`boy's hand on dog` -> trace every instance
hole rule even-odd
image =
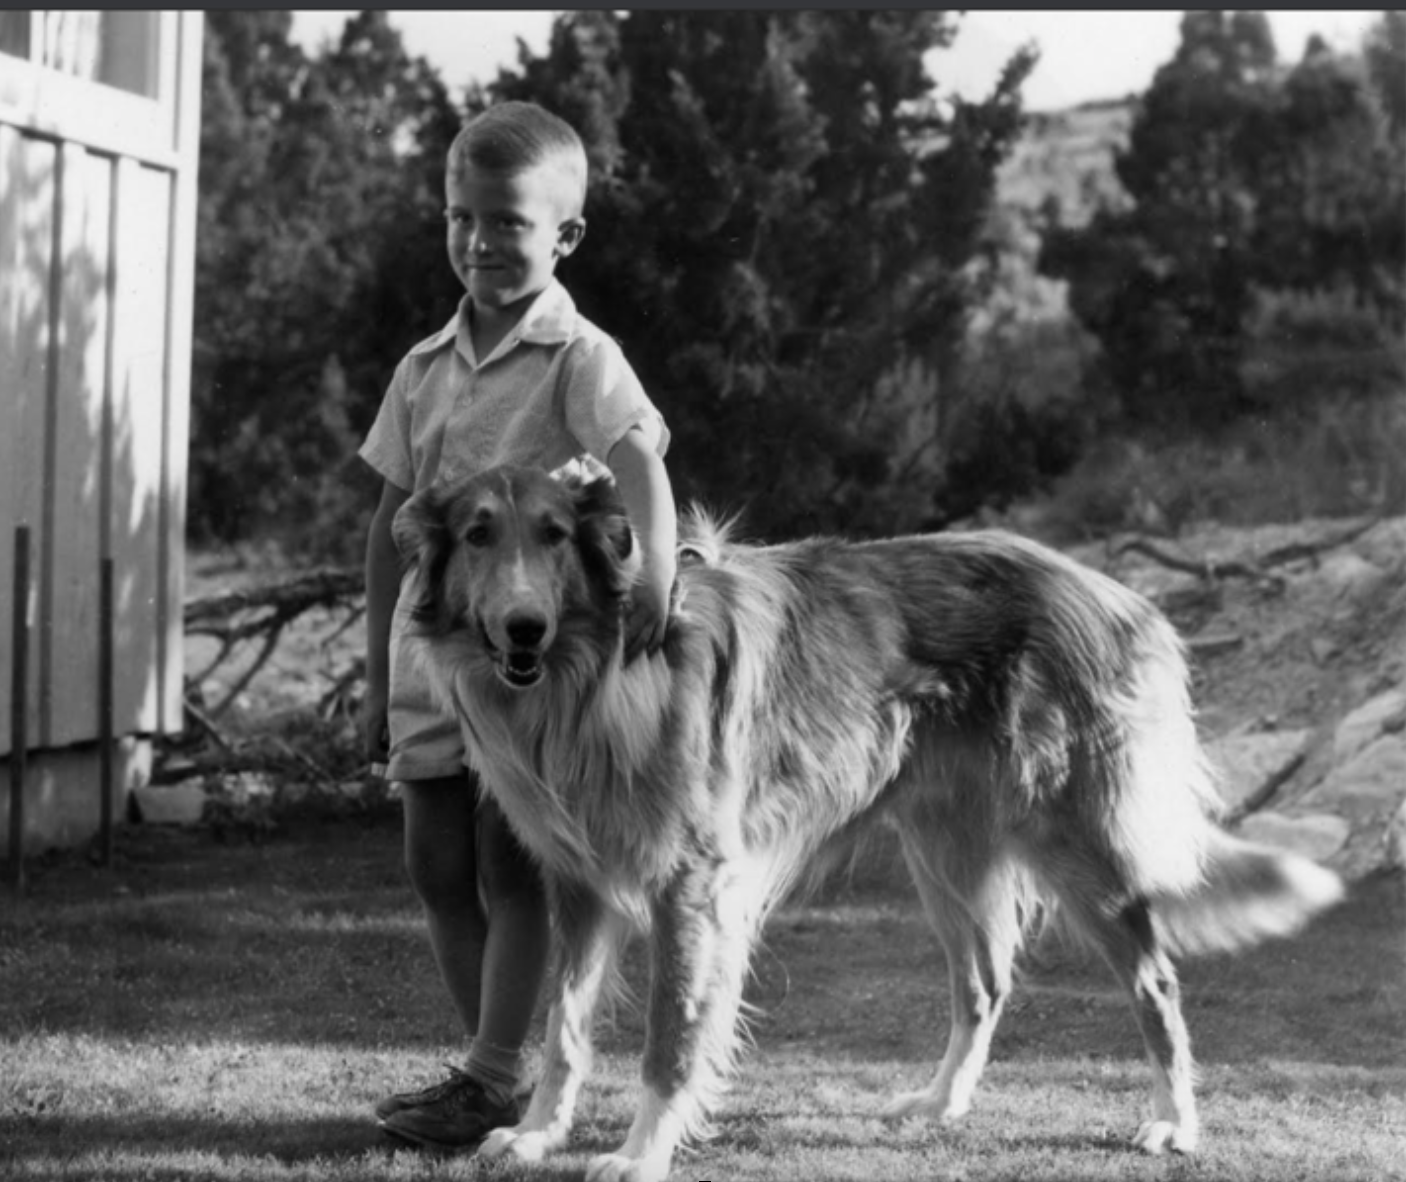
[[[627,665],[643,652],[654,653],[662,646],[666,635],[669,610],[669,593],[654,586],[648,581],[633,588],[625,620],[625,661]]]

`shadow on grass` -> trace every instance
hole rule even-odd
[[[504,1180],[529,1178],[543,1182],[578,1182],[589,1156],[617,1147],[619,1138],[578,1138],[570,1155],[528,1167],[480,1162],[470,1154],[442,1154],[417,1149],[382,1134],[369,1119],[326,1118],[240,1120],[127,1114],[120,1116],[37,1117],[18,1120],[0,1119],[0,1175],[10,1182],[139,1178],[153,1182],[239,1182],[264,1178],[335,1179],[350,1182],[399,1182],[491,1176]]]
[[[258,844],[222,845],[206,834],[123,833],[118,867],[100,872],[78,857],[56,860],[35,876],[32,895],[0,911],[0,1040],[39,1033],[144,1040],[427,1050],[459,1044],[461,1032],[446,1003],[402,865],[399,819],[393,816],[292,827]],[[1379,1069],[1406,1063],[1406,897],[1401,874],[1381,874],[1356,885],[1349,901],[1293,939],[1273,942],[1236,957],[1215,957],[1183,965],[1185,1007],[1197,1057],[1207,1065],[1276,1060]],[[945,1043],[948,1007],[944,959],[907,887],[877,880],[826,893],[817,905],[784,910],[771,924],[748,993],[762,1013],[754,1028],[761,1056],[798,1051],[819,1058],[935,1064]],[[1023,971],[993,1047],[994,1061],[1094,1057],[1141,1061],[1143,1052],[1130,1007],[1102,964],[1066,948],[1043,948]],[[605,1052],[635,1054],[643,1032],[639,1014],[624,1011],[600,1039]],[[639,949],[627,961],[627,977],[644,985]]]
[[[394,1152],[399,1146],[379,1131],[369,1118],[303,1118],[292,1120],[201,1118],[178,1115],[128,1112],[118,1116],[42,1116],[0,1121],[0,1137],[14,1145],[22,1143],[58,1157],[72,1153],[75,1146],[101,1146],[104,1154],[157,1159],[185,1153],[213,1154],[221,1158],[250,1157],[270,1159],[287,1164],[308,1161],[358,1157],[373,1149]]]

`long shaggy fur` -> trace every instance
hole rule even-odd
[[[1217,795],[1195,732],[1180,641],[1147,600],[1052,551],[1003,532],[915,537],[860,543],[817,538],[768,548],[739,545],[702,515],[684,520],[679,604],[661,653],[622,664],[622,611],[638,558],[612,483],[503,468],[411,499],[397,521],[396,538],[416,569],[429,654],[424,673],[461,722],[469,759],[543,869],[556,905],[562,957],[542,1079],[522,1125],[493,1135],[483,1150],[531,1159],[563,1145],[588,1055],[591,1014],[620,939],[630,930],[650,932],[652,969],[641,1107],[623,1148],[592,1163],[589,1180],[663,1179],[678,1140],[702,1134],[736,1056],[739,1003],[750,954],[767,915],[811,866],[840,857],[874,823],[895,826],[925,910],[948,954],[954,1016],[947,1053],[927,1087],[893,1098],[884,1114],[955,1119],[967,1108],[1011,980],[1011,962],[1034,903],[1048,898],[1102,953],[1129,991],[1154,1070],[1153,1111],[1134,1140],[1147,1151],[1193,1148],[1197,1134],[1190,1055],[1168,952],[1231,948],[1292,930],[1340,895],[1337,877],[1301,859],[1246,845],[1216,827]]]

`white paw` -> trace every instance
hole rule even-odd
[[[924,1118],[943,1124],[950,1123],[965,1115],[968,1106],[942,1100],[925,1090],[894,1094],[881,1108],[879,1115],[882,1120],[899,1120],[909,1118]]]
[[[561,1147],[564,1138],[554,1136],[548,1132],[517,1127],[495,1129],[485,1139],[477,1151],[478,1156],[486,1158],[510,1158],[524,1162],[541,1162],[548,1154]]]
[[[1150,1155],[1159,1155],[1169,1149],[1175,1153],[1190,1154],[1196,1150],[1197,1132],[1194,1127],[1180,1127],[1170,1120],[1151,1120],[1143,1123],[1133,1139],[1133,1146]]]
[[[628,1158],[620,1154],[606,1154],[593,1158],[587,1169],[584,1182],[664,1182],[668,1174],[668,1163],[658,1163],[643,1159]]]

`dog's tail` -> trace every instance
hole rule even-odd
[[[1317,914],[1341,901],[1345,892],[1339,875],[1301,856],[1256,845],[1212,827],[1203,847],[1203,872],[1200,882],[1185,892],[1169,892],[1150,898],[1160,940],[1174,954],[1190,955],[1243,948],[1268,938],[1291,935]]]

